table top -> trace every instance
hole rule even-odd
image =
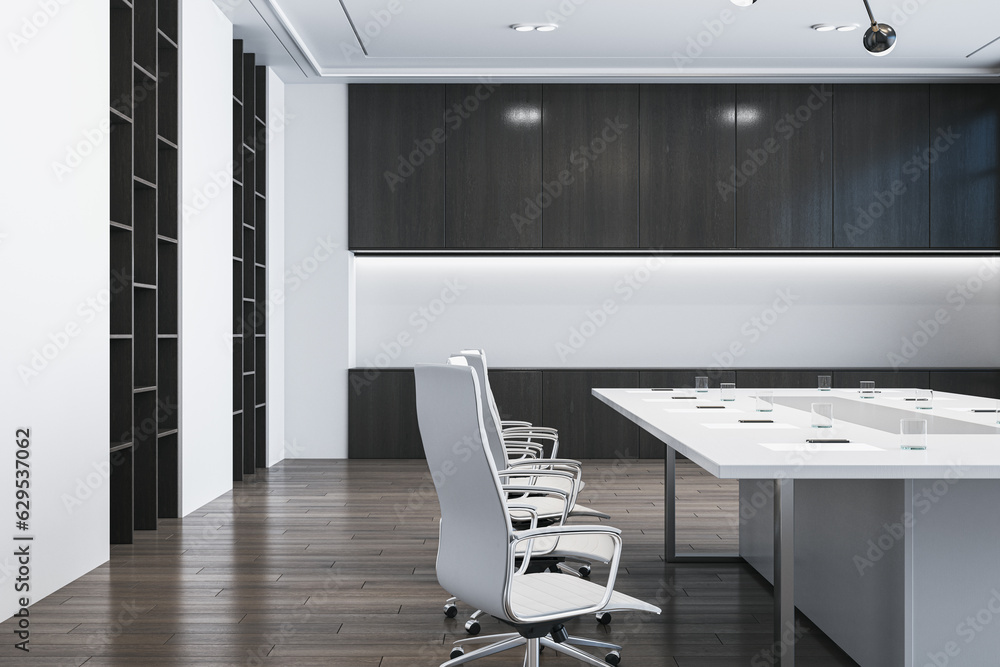
[[[931,409],[918,409],[914,389],[882,389],[872,398],[862,398],[858,390],[835,389],[828,391],[793,389],[763,390],[774,392],[773,412],[756,411],[758,389],[738,389],[735,400],[723,402],[718,387],[702,393],[689,389],[620,389],[594,388],[593,395],[717,477],[760,479],[1000,479],[1000,427],[997,423],[998,400],[935,391]],[[903,450],[900,445],[899,419],[926,419],[929,423],[926,450]],[[830,403],[833,407],[834,428],[812,428],[811,403]],[[806,439],[849,439],[847,444],[809,444]],[[739,419],[770,419],[774,423],[740,423]]]

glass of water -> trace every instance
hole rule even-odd
[[[828,403],[811,403],[812,420],[811,427],[818,428],[833,428],[832,404]]]
[[[735,401],[736,397],[736,383],[721,383],[720,386],[721,401]]]
[[[900,419],[900,441],[902,450],[925,450],[927,446],[927,420],[923,419]]]
[[[759,390],[756,396],[756,412],[772,412],[774,403],[773,390]]]
[[[708,391],[709,387],[709,378],[706,376],[697,376],[695,379],[695,386],[696,392],[703,393]]]
[[[914,401],[916,409],[923,410],[929,410],[933,408],[933,391],[928,389],[916,389],[915,392]]]
[[[860,381],[860,392],[861,398],[870,399],[875,397],[875,381]]]
[[[818,375],[818,391],[830,391],[832,387],[832,376],[828,375]]]

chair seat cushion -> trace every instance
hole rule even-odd
[[[567,617],[579,615],[578,610],[587,608],[599,603],[605,594],[605,587],[587,580],[564,574],[550,573],[536,573],[515,576],[511,592],[511,608],[520,617],[524,619],[550,614],[563,614]],[[598,611],[641,611],[660,613],[660,609],[638,599],[615,591],[607,605]]]

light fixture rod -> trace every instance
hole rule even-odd
[[[873,26],[877,26],[877,21],[876,21],[870,8],[868,0],[863,0],[865,6],[872,25]]]

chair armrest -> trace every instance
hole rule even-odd
[[[609,526],[588,525],[572,526],[561,525],[538,528],[514,532],[509,547],[508,561],[512,571],[515,558],[516,545],[521,541],[544,537],[554,537],[589,534],[604,535],[614,541],[614,553],[611,560],[608,580],[605,586],[605,592],[600,602],[595,605],[562,611],[558,613],[527,618],[519,617],[513,610],[510,603],[510,591],[513,581],[513,571],[508,578],[504,598],[505,611],[510,619],[517,623],[542,623],[569,615],[585,615],[598,612],[607,606],[614,592],[614,587],[620,563],[622,545],[620,530]],[[530,553],[530,544],[525,553]],[[524,568],[524,562],[520,568]]]
[[[504,447],[509,455],[513,454],[515,455],[520,454],[522,458],[544,458],[544,448],[541,444],[516,442],[510,443],[505,442]]]
[[[534,485],[516,485],[502,484],[501,487],[504,492],[516,492],[524,494],[518,499],[523,502],[519,504],[530,504],[530,500],[524,500],[529,494],[540,495],[555,495],[561,497],[563,501],[563,506],[562,515],[560,519],[560,524],[564,524],[567,520],[568,514],[571,508],[570,501],[570,495],[566,491],[559,489]]]
[[[531,422],[515,420],[501,420],[500,424],[502,428],[515,427],[528,427],[532,426]]]
[[[592,524],[588,525],[583,524],[579,525],[565,525],[561,526],[555,525],[532,529],[519,530],[512,533],[516,541],[538,537],[557,537],[561,535],[582,534],[608,534],[621,535],[621,530],[611,526]]]
[[[507,478],[514,476],[523,477],[528,477],[529,481],[527,485],[531,488],[546,488],[537,486],[544,483],[546,478],[560,477],[569,481],[571,488],[568,492],[562,491],[566,496],[565,500],[567,507],[571,508],[575,505],[577,496],[580,489],[580,474],[574,475],[568,471],[550,470],[534,470],[528,471],[506,470],[498,473],[498,477]],[[508,482],[507,486],[511,486]]]
[[[515,462],[509,463],[509,468],[529,466],[551,466],[564,467],[582,470],[582,462],[570,459],[537,459],[532,461]]]
[[[567,471],[553,470],[531,470],[525,471],[508,469],[503,471],[498,471],[498,477],[503,478],[507,478],[515,476],[520,477],[561,477],[567,479],[576,484],[578,477]],[[534,481],[530,484],[534,487]]]
[[[566,500],[568,506],[571,508],[576,505],[576,499],[580,490],[580,483],[581,474],[579,470],[574,474],[568,471],[560,470],[532,470],[524,471],[508,469],[498,473],[498,476],[504,477],[519,476],[525,476],[530,478],[530,484],[534,486],[540,483],[544,483],[544,479],[539,480],[538,478],[557,477],[568,479],[571,485],[571,489]]]
[[[530,521],[531,529],[537,528],[538,515],[537,514],[537,508],[531,505],[523,504],[508,503],[507,506],[508,511],[512,509],[527,512],[530,516]],[[526,552],[526,558],[523,559],[522,565],[517,572],[519,575],[525,571],[530,561],[530,544]]]
[[[555,476],[564,477],[568,476],[572,484],[572,491],[569,501],[570,506],[575,506],[578,495],[582,487],[582,468],[569,465],[548,466],[548,460],[535,460],[522,462],[509,462],[509,467],[502,473],[508,477],[514,474],[519,474],[533,478],[531,484],[536,483],[534,477],[551,477]],[[558,473],[553,475],[550,473]]]
[[[532,437],[543,438],[551,440],[558,440],[558,432],[551,430],[544,430],[537,427],[515,427],[513,428],[507,428],[503,429],[502,434],[504,438],[513,437]]]
[[[538,441],[515,439],[508,439],[504,438],[503,442],[505,449],[509,452],[517,454],[519,453],[528,454],[540,459],[557,456],[559,443],[557,439],[547,441],[551,449],[551,454],[545,453],[545,443]]]
[[[558,429],[551,427],[528,424],[505,425],[504,421],[500,423],[505,431],[512,431],[519,430],[543,432],[554,434],[558,434]]]
[[[559,442],[558,434],[538,432],[523,430],[506,430],[501,434],[505,445],[538,445],[538,441],[544,441],[550,443],[551,449],[551,456],[554,457],[558,454]]]

